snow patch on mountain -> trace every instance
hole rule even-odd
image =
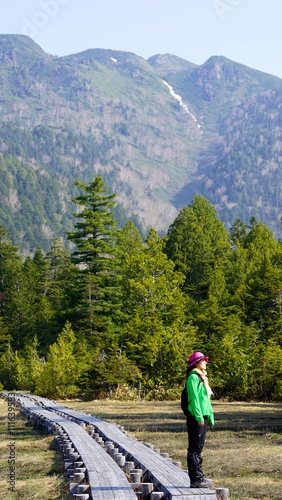
[[[187,106],[183,101],[182,97],[180,95],[176,94],[172,86],[168,84],[164,79],[163,82],[169,89],[171,95],[178,101],[180,105],[187,113],[198,125],[198,129],[201,129],[201,126],[197,119],[189,110]],[[201,132],[202,133],[203,133],[202,129]]]

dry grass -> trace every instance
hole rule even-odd
[[[282,500],[282,404],[267,403],[229,403],[213,402],[216,424],[213,431],[209,430],[204,451],[204,470],[207,476],[213,478],[215,487],[228,487],[233,500],[251,500],[255,499],[268,500]],[[68,401],[63,404],[123,425],[129,431],[131,435],[142,441],[151,443],[162,450],[168,452],[173,459],[181,462],[186,469],[186,458],[187,438],[185,420],[182,416],[178,402],[144,402],[96,401],[89,402],[73,401]]]
[[[229,487],[232,500],[282,500],[282,404],[267,403],[234,403],[214,402],[216,425],[214,431],[209,430],[204,451],[204,470],[207,476],[213,478],[215,487]],[[87,402],[74,400],[59,402],[65,405],[123,425],[131,435],[142,441],[151,443],[163,451],[169,452],[174,461],[181,461],[186,469],[186,459],[187,437],[185,423],[178,402],[95,401]],[[2,480],[0,484],[0,497],[9,500],[13,498],[21,499],[36,498],[42,500],[64,499],[65,484],[62,477],[62,465],[52,446],[53,439],[34,431],[31,426],[20,419],[17,423],[17,465],[18,469],[17,482],[18,496],[7,496],[7,482]],[[0,399],[0,422],[2,435],[7,404]],[[7,440],[1,442],[1,467],[7,467],[3,463],[7,445]]]
[[[4,500],[25,500],[29,499],[46,500],[52,500],[67,499],[65,492],[69,490],[64,478],[63,471],[63,466],[60,455],[55,446],[54,438],[36,430],[31,423],[21,418],[20,412],[16,412],[17,416],[15,426],[12,430],[12,436],[8,435],[8,417],[7,402],[0,398],[0,498]],[[8,445],[12,442],[15,442],[16,480],[15,492],[9,490],[9,480],[10,467],[7,461],[11,458]]]

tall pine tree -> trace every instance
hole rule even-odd
[[[112,346],[116,341],[115,334],[118,329],[118,325],[121,312],[121,298],[120,273],[117,246],[117,234],[112,213],[115,203],[115,194],[108,194],[101,176],[97,176],[88,186],[83,181],[76,181],[76,186],[83,192],[73,200],[79,208],[75,216],[78,220],[75,225],[75,229],[68,233],[68,239],[74,243],[76,247],[72,255],[72,260],[76,265],[77,269],[76,278],[76,302],[75,312],[79,324],[94,347],[104,348]]]

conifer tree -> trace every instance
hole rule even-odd
[[[232,246],[236,248],[238,244],[243,245],[245,239],[247,235],[247,226],[242,222],[240,218],[239,219],[238,217],[232,225],[229,231],[230,237],[230,239]]]
[[[136,362],[137,366],[142,370],[144,377],[148,384],[159,384],[167,388],[174,382],[179,381],[179,377],[183,376],[182,368],[185,364],[188,349],[194,345],[195,337],[195,329],[186,324],[184,297],[180,289],[185,277],[174,269],[174,264],[164,252],[164,242],[159,236],[155,229],[151,229],[142,250],[138,251],[127,257],[125,264],[125,277],[127,293],[126,305],[131,311],[130,318],[123,331],[123,343],[126,347],[127,356]]]
[[[25,361],[26,383],[27,387],[31,393],[35,393],[37,389],[37,385],[42,375],[44,368],[45,362],[45,358],[44,356],[40,358],[38,351],[39,343],[36,336],[25,346],[23,350],[23,354]]]
[[[75,266],[71,262],[71,258],[64,246],[63,240],[55,238],[52,243],[50,251],[46,255],[45,259],[47,264],[46,279],[46,293],[52,312],[50,329],[51,341],[54,342],[54,335],[60,331],[67,320],[69,313],[70,303],[72,291],[72,280]]]
[[[47,296],[48,287],[47,286],[47,264],[45,256],[42,250],[38,246],[33,257],[27,257],[24,263],[23,268],[25,278],[26,290],[26,295],[30,309],[30,329],[28,339],[30,343],[36,334],[42,351],[46,352],[51,340],[49,337],[51,325],[50,323],[53,315],[53,311]]]
[[[280,302],[282,286],[282,269],[280,263],[282,258],[281,251],[281,247],[274,237],[271,231],[262,222],[253,225],[245,241],[245,247],[247,256],[248,266],[246,273],[246,283],[248,293],[246,297],[245,303],[247,318],[248,322],[256,321],[260,332],[260,336],[263,341],[272,337],[277,339],[282,344],[281,327],[281,311]]]
[[[119,250],[123,257],[129,256],[133,254],[137,253],[143,250],[143,242],[142,237],[138,229],[132,221],[128,221],[123,228],[119,230],[118,235],[118,244]]]
[[[52,344],[49,348],[47,356],[47,360],[39,377],[36,386],[38,394],[49,397],[72,397],[78,394],[79,390],[77,383],[80,376],[83,364],[79,364],[76,354],[76,337],[71,327],[70,323],[66,323],[56,342]]]
[[[17,350],[22,348],[26,337],[29,333],[31,321],[29,303],[27,295],[27,285],[22,270],[22,262],[18,253],[18,249],[12,245],[5,230],[0,225],[0,316],[4,325],[8,330],[12,347]]]
[[[169,228],[166,246],[166,253],[175,264],[175,269],[181,271],[185,277],[185,281],[183,289],[188,298],[190,311],[193,319],[193,324],[199,328],[200,332],[199,342],[211,337],[217,323],[223,315],[228,295],[228,290],[226,284],[226,275],[228,260],[231,251],[229,237],[223,223],[217,218],[215,208],[202,195],[196,195],[189,206],[183,208],[179,215]]]
[[[225,265],[230,248],[230,244],[228,234],[224,227],[223,223],[217,218],[215,209],[202,195],[196,195],[189,206],[183,208],[179,215],[169,228],[166,249],[167,255],[176,263],[176,269],[182,272],[186,276],[185,285],[186,290],[193,294],[196,300],[208,297],[210,285],[214,282],[214,273],[222,275],[219,269]]]
[[[14,386],[13,375],[13,370],[14,352],[12,348],[11,341],[12,340],[9,334],[1,346],[3,351],[0,356],[0,387],[2,387],[2,383],[5,389],[12,389],[17,388]]]
[[[132,272],[130,262],[135,256],[143,252],[144,248],[142,238],[138,230],[134,224],[130,220],[118,233],[118,245],[120,257],[120,265],[122,272],[123,305],[123,310],[126,315],[130,318],[132,311],[132,306],[130,298],[129,281]]]
[[[115,222],[112,216],[112,212],[115,202],[115,194],[108,194],[101,176],[97,176],[88,186],[83,181],[76,181],[76,186],[83,192],[73,200],[80,209],[75,215],[78,220],[75,225],[75,229],[68,233],[68,239],[77,246],[72,255],[72,262],[76,264],[77,269],[76,276],[76,296],[74,297],[77,301],[76,313],[79,324],[84,330],[94,346],[114,342],[113,335],[117,328],[121,312],[121,298],[120,273],[117,246],[117,234],[115,228]]]

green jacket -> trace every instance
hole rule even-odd
[[[212,408],[211,402],[204,384],[195,370],[192,370],[186,381],[186,387],[188,394],[188,408],[190,412],[196,419],[199,422],[204,420],[204,416],[208,416],[208,422],[210,425],[214,425],[214,416]]]

